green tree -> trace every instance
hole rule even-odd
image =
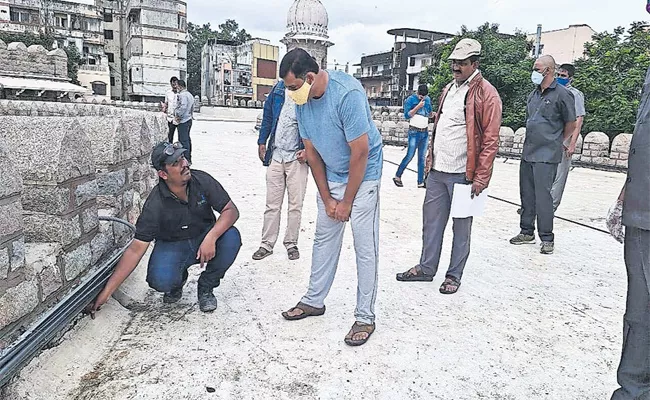
[[[527,97],[533,88],[530,78],[533,62],[529,55],[532,48],[532,43],[528,41],[525,34],[518,32],[513,35],[507,35],[499,32],[499,25],[486,23],[472,31],[463,26],[457,37],[447,44],[438,46],[433,55],[440,61],[428,67],[420,76],[420,80],[430,85],[430,94],[436,108],[440,94],[445,86],[453,79],[450,64],[447,59],[457,42],[463,38],[472,38],[478,40],[482,46],[482,56],[480,60],[480,69],[483,76],[496,88],[500,95],[503,103],[503,125],[516,129],[525,125],[525,114]]]
[[[240,29],[238,24],[235,20],[229,19],[219,25],[217,30],[213,30],[210,23],[199,25],[188,22],[188,35],[189,37],[187,51],[187,61],[188,77],[187,81],[188,89],[192,94],[200,95],[201,91],[201,54],[203,47],[209,39],[216,39],[233,41],[239,44],[243,43],[248,40],[252,39],[251,35],[247,33],[245,29]]]
[[[585,46],[585,56],[575,62],[576,74],[573,85],[584,93],[587,112],[583,132],[601,131],[612,137],[623,132],[632,133],[633,131],[640,99],[640,93],[647,69],[650,65],[650,33],[645,22],[636,22],[631,24],[627,31],[622,27],[616,28],[612,33],[604,32],[593,35],[592,41]]]
[[[0,39],[6,43],[17,42],[23,42],[26,46],[37,45],[41,45],[47,49],[52,49],[55,40],[53,35],[44,33],[36,34],[26,32],[20,33],[0,32]],[[74,44],[70,44],[64,49],[68,57],[68,76],[74,84],[79,84],[77,77],[77,73],[80,65],[83,64],[83,59],[77,48]]]

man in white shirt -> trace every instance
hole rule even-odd
[[[491,178],[493,165],[498,149],[499,134],[502,117],[502,104],[498,92],[479,72],[480,43],[473,39],[461,39],[449,57],[454,80],[445,87],[440,98],[436,120],[429,149],[425,170],[428,174],[426,185],[426,194],[423,206],[423,247],[419,264],[403,273],[397,273],[397,281],[432,281],[437,272],[442,249],[443,236],[450,214],[454,184],[470,184],[472,196],[479,195],[488,185]],[[438,291],[443,294],[457,293],[470,252],[472,217],[466,218],[453,218],[453,240],[450,264],[443,283]]]
[[[167,92],[165,97],[165,101],[162,105],[163,109],[163,112],[167,114],[168,128],[169,128],[168,135],[168,142],[173,144],[174,135],[177,125],[175,122],[175,110],[177,106],[178,80],[178,78],[173,76],[170,81],[171,89]]]

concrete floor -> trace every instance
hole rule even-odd
[[[616,387],[615,374],[620,352],[626,278],[622,246],[606,234],[556,219],[556,254],[543,257],[536,245],[512,247],[507,240],[519,231],[516,206],[490,199],[485,217],[475,220],[471,254],[460,291],[451,297],[437,293],[445,273],[440,273],[433,283],[400,283],[394,275],[416,264],[421,250],[421,206],[425,190],[417,189],[414,172],[406,172],[401,190],[391,183],[396,167],[385,163],[381,204],[380,289],[377,300],[377,331],[365,346],[350,349],[342,340],[352,323],[355,301],[356,275],[351,236],[348,228],[337,277],[327,300],[326,315],[295,322],[284,321],[279,313],[295,304],[304,292],[308,281],[315,222],[315,186],[311,177],[305,202],[299,261],[290,262],[279,244],[274,255],[258,263],[250,258],[259,245],[265,196],[265,171],[256,157],[256,135],[250,123],[197,122],[193,128],[194,167],[210,172],[223,184],[242,213],[238,225],[244,242],[240,255],[216,293],[220,306],[214,314],[201,314],[196,303],[196,282],[200,270],[194,266],[181,303],[164,307],[159,294],[144,290],[145,259],[128,284],[144,296],[129,312],[113,301],[92,321],[84,318],[58,347],[45,352],[28,366],[8,394],[11,399],[388,399],[547,399],[551,400],[606,399]],[[625,175],[577,168],[571,174],[559,216],[604,228],[603,218],[624,182]],[[499,159],[496,163],[490,194],[518,203],[518,162]],[[405,150],[387,146],[384,159],[399,162]],[[448,265],[451,231],[449,227],[441,268]]]

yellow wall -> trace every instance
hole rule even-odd
[[[279,47],[273,45],[256,42],[253,45],[253,58],[252,73],[253,95],[253,99],[257,98],[257,85],[270,86],[274,86],[278,79],[269,79],[257,77],[257,59],[270,60],[275,62],[279,69]]]

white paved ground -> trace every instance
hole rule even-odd
[[[225,186],[242,213],[238,225],[245,241],[239,257],[218,290],[219,310],[206,316],[196,306],[196,280],[200,271],[195,266],[181,304],[163,307],[159,294],[151,293],[130,315],[114,302],[93,321],[86,318],[60,347],[49,351],[29,366],[12,391],[16,399],[421,399],[547,399],[551,400],[606,399],[615,387],[615,372],[620,352],[626,278],[621,245],[602,233],[557,220],[555,255],[540,256],[537,246],[513,247],[507,240],[519,231],[516,207],[492,199],[486,216],[474,222],[472,250],[460,291],[451,297],[437,293],[444,272],[431,283],[399,283],[394,275],[416,264],[421,249],[421,207],[424,191],[415,187],[415,174],[408,171],[404,177],[406,188],[398,189],[390,181],[397,167],[385,163],[381,203],[380,291],[377,300],[377,331],[365,346],[350,349],[342,340],[353,321],[356,277],[351,235],[347,231],[339,271],[327,303],[326,315],[295,322],[284,321],[279,313],[297,302],[307,286],[315,221],[315,186],[311,178],[305,203],[299,262],[289,262],[280,244],[274,255],[257,263],[250,259],[259,244],[264,206],[264,170],[256,156],[256,138],[251,123],[197,122],[193,128],[194,166],[212,173]],[[603,228],[603,218],[625,179],[623,174],[580,169],[572,170],[565,198],[558,215]],[[490,194],[518,203],[518,162],[497,160]],[[404,154],[402,148],[386,147],[385,158],[398,163]],[[450,242],[448,234],[441,269],[448,263]],[[78,365],[85,362],[93,369],[85,372]]]

